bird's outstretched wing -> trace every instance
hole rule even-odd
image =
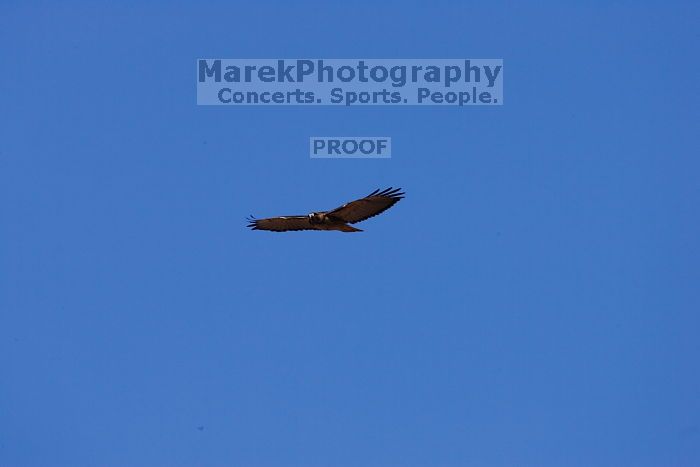
[[[305,230],[318,230],[309,221],[308,216],[284,216],[261,219],[256,219],[251,216],[248,219],[249,223],[247,227],[251,228],[253,230],[266,230],[278,232]]]
[[[383,212],[391,207],[404,197],[404,194],[399,187],[395,189],[389,188],[381,191],[377,190],[365,197],[345,204],[327,213],[329,217],[348,223],[357,223],[379,214]]]

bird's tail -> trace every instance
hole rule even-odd
[[[347,224],[344,224],[339,227],[339,229],[340,231],[345,232],[362,232],[363,230],[356,228]]]

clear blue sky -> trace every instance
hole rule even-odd
[[[0,9],[0,466],[700,466],[700,300],[698,92],[698,2],[619,2],[585,6],[567,2],[487,2],[291,3],[175,2],[5,2]],[[414,107],[196,107],[196,60],[200,58],[504,58],[504,107]],[[388,185],[404,187],[408,197],[385,214],[364,223],[362,234],[252,232],[245,228],[245,215],[292,214],[327,208]],[[310,160],[308,136],[372,135],[393,137],[392,160]]]

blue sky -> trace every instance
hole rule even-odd
[[[4,466],[388,466],[691,466],[700,464],[700,346],[698,130],[698,4],[691,2],[620,2],[583,5],[570,2],[386,2],[276,2],[5,2],[0,7],[0,109],[0,464]],[[497,107],[196,107],[195,59],[200,58],[504,58],[504,105]],[[408,197],[385,214],[362,224],[362,234],[311,232],[280,234],[247,231],[244,218],[326,209],[388,185],[404,187]],[[309,136],[370,135],[393,137],[390,160],[310,160]]]

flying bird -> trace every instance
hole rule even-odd
[[[248,218],[249,223],[247,227],[253,230],[267,230],[277,232],[304,230],[336,230],[344,232],[358,232],[363,231],[350,225],[360,222],[384,212],[405,196],[400,188],[389,188],[381,191],[376,190],[363,198],[352,201],[330,211],[312,212],[307,215],[282,216],[263,219]]]

